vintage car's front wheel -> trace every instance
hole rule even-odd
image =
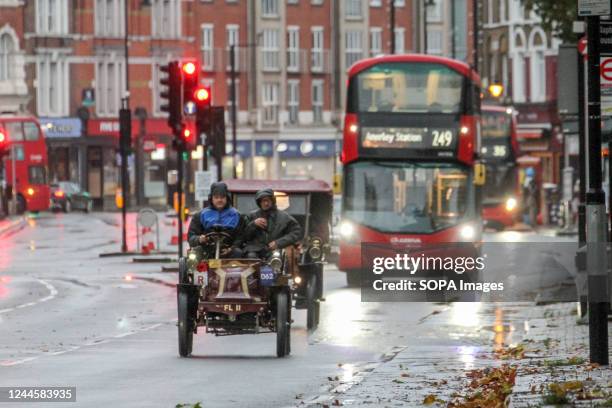
[[[313,330],[317,328],[319,322],[320,308],[320,303],[317,296],[317,275],[313,273],[309,276],[306,288],[307,304],[307,330]]]
[[[182,357],[187,357],[192,354],[193,336],[193,329],[190,315],[189,314],[189,294],[184,292],[179,292],[177,300],[178,302],[177,309],[178,307],[178,332],[179,354]]]
[[[276,317],[277,347],[277,357],[284,357],[288,355],[290,351],[290,329],[288,313],[288,294],[284,291],[280,291],[276,297]]]

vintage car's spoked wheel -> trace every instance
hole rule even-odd
[[[284,357],[290,353],[290,327],[288,319],[288,297],[286,292],[282,291],[277,294],[276,305],[277,309],[276,314],[277,348],[277,357]]]
[[[320,303],[317,297],[317,275],[312,273],[308,279],[306,288],[307,304],[307,330],[313,330],[317,328],[319,322],[320,308]]]
[[[180,357],[186,357],[190,355],[192,351],[193,339],[193,329],[191,316],[189,316],[189,297],[188,293],[178,292],[178,331],[179,353]]]

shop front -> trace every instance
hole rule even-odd
[[[85,150],[84,146],[85,142],[82,136],[82,121],[78,118],[43,118],[39,119],[45,138],[47,144],[49,165],[49,179],[50,183],[56,183],[62,181],[68,181],[77,183],[84,189],[81,167],[85,160]]]
[[[272,166],[274,149],[274,142],[271,140],[237,140],[236,171],[237,178],[254,179],[268,179],[273,178]],[[231,178],[233,173],[232,171],[234,166],[233,157],[233,147],[231,142],[226,142],[226,155],[223,160],[223,178]]]
[[[279,177],[285,179],[317,179],[322,180],[332,185],[333,181],[334,167],[334,162],[336,155],[336,140],[289,140],[287,141],[281,141],[277,144],[276,149],[280,162]]]
[[[132,125],[132,139],[133,151],[128,155],[129,195],[129,206],[152,206],[158,208],[165,208],[171,199],[167,190],[167,181],[169,171],[177,161],[172,153],[170,130],[163,119],[148,119],[146,120],[133,120]],[[104,210],[117,210],[116,197],[121,188],[120,181],[121,157],[118,150],[119,132],[119,122],[115,119],[97,119],[88,121],[85,177],[87,189],[92,197],[95,207]]]

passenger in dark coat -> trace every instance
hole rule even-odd
[[[276,200],[272,189],[262,189],[256,193],[255,199],[259,209],[254,211],[249,215],[243,235],[239,241],[243,241],[243,250],[248,258],[264,258],[268,257],[271,251],[284,248],[291,245],[297,244],[303,236],[303,232],[301,227],[294,217],[276,207]]]

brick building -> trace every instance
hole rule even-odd
[[[173,59],[196,57],[201,61],[202,81],[213,88],[213,104],[226,106],[226,120],[233,105],[230,96],[229,45],[235,45],[237,96],[237,172],[240,177],[269,178],[320,178],[330,182],[336,169],[345,94],[346,69],[358,59],[390,52],[389,0],[120,0],[38,0],[34,1],[0,0],[0,70],[0,103],[8,110],[26,110],[40,118],[46,133],[49,148],[50,180],[74,180],[91,193],[98,208],[113,208],[119,177],[117,114],[129,82],[130,107],[133,113],[133,138],[137,153],[129,158],[130,188],[136,203],[143,205],[165,205],[171,197],[175,155],[170,147],[171,133],[160,110],[159,67]],[[424,0],[395,0],[396,10],[395,42],[397,52],[423,52],[425,28],[431,52],[450,56],[453,48],[457,58],[470,59],[471,1],[461,0],[462,7],[455,7],[455,24],[447,24],[450,8],[440,0],[431,1],[427,27],[414,23],[424,10]],[[231,174],[233,153],[228,142],[223,174]],[[129,73],[125,68],[125,35],[127,25],[129,36]],[[2,61],[10,68],[11,80],[3,80]],[[10,38],[9,53],[3,51],[4,38]],[[455,27],[455,48],[451,47],[451,27]],[[227,136],[231,135],[231,121],[226,121]]]
[[[538,16],[532,12],[528,13],[520,0],[486,0],[483,4],[482,23],[481,74],[485,86],[492,83],[501,83],[505,88],[500,102],[514,106],[518,114],[517,118],[519,142],[523,156],[519,160],[523,167],[533,167],[537,170],[540,183],[558,183],[560,178],[560,162],[562,154],[560,120],[557,111],[557,92],[556,69],[558,48],[560,41],[542,29]]]
[[[22,10],[24,2],[20,0],[0,0],[0,114],[4,112],[12,112],[24,110],[29,98],[29,95],[25,80],[26,75],[25,66],[24,35],[24,20]]]

